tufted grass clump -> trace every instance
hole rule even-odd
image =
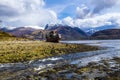
[[[14,40],[16,41],[0,41],[0,63],[10,63],[21,62],[33,60],[45,58],[53,56],[56,56],[65,54],[69,53],[82,52],[87,51],[96,50],[100,49],[98,47],[88,46],[80,44],[70,44],[56,43],[52,43],[41,41],[20,41]]]

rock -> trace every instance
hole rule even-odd
[[[49,42],[59,42],[60,38],[61,40],[61,35],[59,34],[55,31],[52,31],[47,34],[46,35],[46,41]]]

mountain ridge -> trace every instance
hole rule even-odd
[[[78,40],[87,38],[87,34],[79,28],[75,27],[73,27],[66,25],[57,24],[55,25],[46,25],[45,29],[44,30],[40,29],[36,29],[28,27],[27,28],[25,27],[21,27],[10,30],[4,28],[0,29],[11,34],[17,37],[23,37],[27,38],[32,39],[42,40],[46,38],[45,37],[46,33],[48,33],[53,30],[55,30],[60,34],[62,35],[62,40]]]
[[[89,39],[117,39],[119,38],[119,29],[115,28],[115,29],[112,28],[116,26],[105,26],[107,27],[103,29],[103,28],[101,29],[100,27],[93,29],[95,30],[90,30],[94,33],[90,34],[92,33],[88,33],[77,27],[73,27],[66,25],[59,24],[53,25],[47,25],[49,24],[46,25],[44,30],[40,29],[37,29],[29,27],[20,27],[12,29],[8,30],[10,29],[5,28],[1,28],[2,31],[9,33],[17,37],[22,37],[30,39],[39,40],[45,40],[45,35],[50,32],[50,31],[55,30],[60,34],[62,35],[62,40],[74,40]],[[115,34],[117,30],[118,33],[116,34]],[[109,29],[110,28],[112,29]],[[111,32],[113,33],[110,33]]]
[[[45,27],[45,30],[55,30],[60,34],[62,35],[62,39],[65,40],[76,40],[74,39],[78,40],[87,38],[87,34],[79,28],[77,27],[73,27],[66,25],[59,25],[55,26],[57,25],[49,26],[47,24],[47,27]],[[74,35],[74,36],[73,37],[73,35]]]
[[[92,35],[91,36],[92,39],[120,39],[120,29],[108,29],[99,31],[96,32]]]

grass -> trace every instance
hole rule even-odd
[[[53,43],[50,43],[42,41],[31,41],[27,39],[23,38],[17,38],[14,36],[5,32],[0,31],[0,63],[9,63],[22,62],[32,60],[46,58],[48,57],[60,55],[70,53],[80,52],[93,50],[97,50],[99,48],[97,47],[87,46],[83,45],[71,44]]]
[[[98,47],[86,46],[86,45],[70,44],[55,43],[51,43],[42,41],[0,41],[0,63],[7,63],[22,62],[32,60],[46,58],[52,56],[63,55],[61,54],[71,53],[80,52],[94,50],[98,50]]]

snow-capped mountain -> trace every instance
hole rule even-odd
[[[84,31],[77,27],[72,27],[67,25],[57,24],[55,25],[46,25],[45,30],[55,30],[62,35],[62,39],[65,40],[75,40],[84,39],[88,37],[86,33]]]
[[[119,25],[115,24],[111,25],[106,25],[93,28],[83,29],[89,36],[98,31],[109,29],[120,29]]]
[[[47,30],[48,30],[59,27],[64,26],[61,24],[47,24],[44,29]]]

